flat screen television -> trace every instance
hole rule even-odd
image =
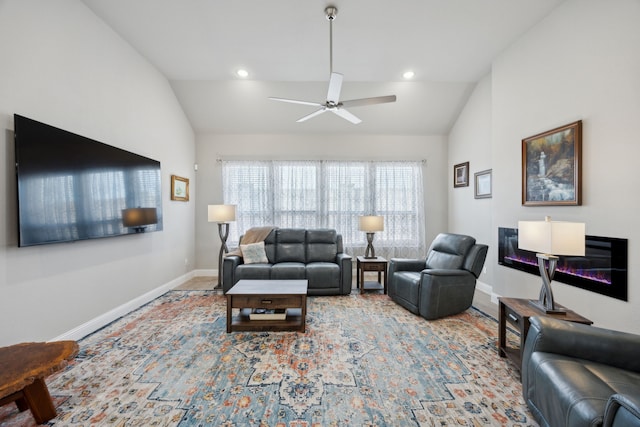
[[[160,162],[15,114],[14,119],[18,206],[18,230],[20,247],[92,239],[162,230],[161,166]]]

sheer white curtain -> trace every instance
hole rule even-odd
[[[343,237],[346,252],[356,256],[364,254],[366,243],[366,234],[358,230],[358,217],[364,215],[382,215],[384,219],[384,231],[375,234],[374,245],[377,255],[387,258],[396,257],[421,257],[425,255],[424,226],[424,196],[422,170],[423,162],[293,161],[222,161],[224,204],[237,204],[236,222],[231,223],[229,241],[230,246],[236,246],[240,237],[249,227],[271,225],[282,227],[315,228],[335,228]]]

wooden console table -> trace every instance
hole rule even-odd
[[[68,361],[75,357],[79,350],[78,344],[74,341],[58,341],[56,342],[23,343],[0,348],[0,405],[4,405],[15,401],[20,412],[29,408],[37,424],[43,424],[56,416],[56,411],[44,379],[49,375],[65,367]]]
[[[361,293],[365,290],[383,290],[384,294],[387,294],[387,260],[381,257],[371,258],[366,258],[363,256],[357,256],[356,285]],[[377,272],[378,276],[378,281],[376,282],[371,281],[365,282],[364,279],[364,271]]]
[[[498,349],[500,357],[506,357],[514,363],[520,371],[521,370],[522,360],[522,353],[530,325],[529,319],[534,316],[545,317],[550,317],[562,320],[590,325],[594,322],[568,309],[565,314],[551,313],[545,313],[530,304],[529,299],[509,298],[500,297],[499,300],[499,345]],[[520,344],[519,348],[515,348],[507,346],[506,333],[507,323],[515,327],[518,331],[520,335]],[[558,307],[566,308],[562,306]]]

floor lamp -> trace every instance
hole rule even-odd
[[[585,223],[580,223],[553,221],[547,216],[544,221],[518,221],[518,248],[536,252],[540,274],[543,281],[538,300],[530,300],[531,304],[546,313],[566,313],[564,309],[555,305],[551,285],[558,260],[558,255],[573,256],[585,256]]]
[[[236,205],[208,205],[208,222],[216,222],[218,225],[218,230],[221,243],[218,260],[218,282],[215,289],[222,288],[223,266],[223,255],[229,251],[226,243],[229,232],[229,222],[235,221],[236,217]]]
[[[377,258],[375,254],[375,250],[373,244],[374,233],[378,231],[384,231],[384,220],[382,216],[361,216],[359,219],[359,227],[360,231],[365,231],[367,236],[367,247],[365,253],[365,259],[373,259]]]

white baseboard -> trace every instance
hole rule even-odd
[[[480,281],[476,281],[476,290],[484,293],[490,296],[490,301],[495,304],[497,305],[498,303],[498,299],[500,295],[494,293],[493,290],[492,286]]]
[[[50,340],[50,341],[71,340],[78,340],[96,331],[117,319],[129,313],[153,300],[195,276],[193,271],[181,276],[144,294],[101,315],[85,323]]]

